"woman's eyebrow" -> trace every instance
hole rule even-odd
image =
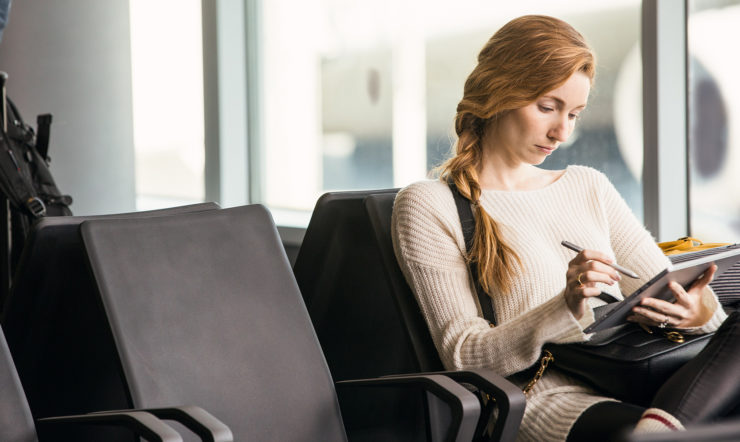
[[[544,98],[551,99],[557,102],[560,107],[564,107],[566,103],[561,99],[557,97],[549,95],[542,96],[542,98]],[[586,103],[580,105],[573,108],[574,109],[581,109],[586,107]]]

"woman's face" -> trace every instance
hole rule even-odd
[[[541,164],[545,158],[557,149],[573,132],[577,118],[586,106],[590,88],[590,79],[583,72],[576,72],[561,86],[544,94],[533,103],[505,114],[491,127],[491,142],[497,154],[505,155],[510,162],[536,165]]]

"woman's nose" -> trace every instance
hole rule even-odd
[[[566,114],[566,116],[557,119],[553,124],[548,133],[548,137],[553,140],[560,142],[565,142],[570,134],[570,122]]]

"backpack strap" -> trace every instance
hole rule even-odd
[[[462,227],[463,234],[465,241],[467,253],[470,254],[473,244],[473,236],[475,229],[475,221],[471,207],[471,202],[461,195],[455,184],[450,181],[448,183],[453,195]],[[468,259],[468,264],[470,273],[474,281],[477,294],[483,317],[495,326],[497,322],[491,298],[488,295],[483,289],[478,278],[478,265],[476,261]]]
[[[48,153],[50,133],[50,128],[52,120],[52,114],[43,114],[37,116],[37,132],[35,148],[39,155],[46,161],[48,161]]]

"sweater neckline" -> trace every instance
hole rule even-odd
[[[557,179],[545,186],[540,188],[527,190],[506,190],[486,189],[482,189],[481,191],[483,195],[508,195],[531,194],[546,191],[553,188],[557,186],[562,182],[565,181],[566,177],[570,175],[572,170],[572,166],[568,165],[563,173]]]

